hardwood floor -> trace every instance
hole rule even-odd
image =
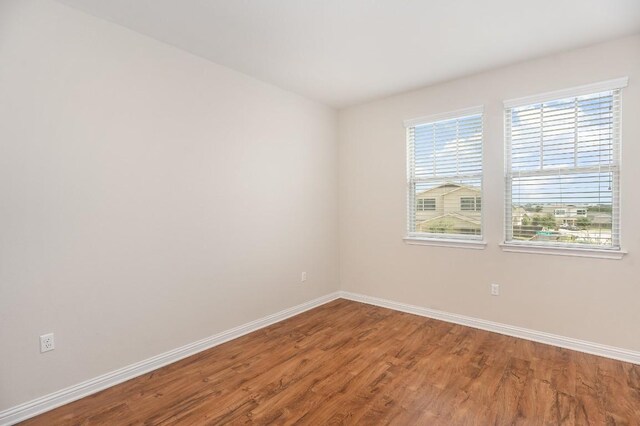
[[[190,425],[209,424],[294,424],[501,425],[522,424],[607,425],[640,424],[640,366],[571,351],[350,301],[338,300],[302,314],[26,421],[25,425],[110,424]]]

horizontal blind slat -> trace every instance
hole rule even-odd
[[[619,136],[620,110],[619,89],[606,92],[586,95],[505,109],[505,157],[506,171],[505,236],[507,241],[525,241],[557,246],[595,246],[601,248],[619,248]]]
[[[434,237],[442,236],[448,238],[480,238],[481,227],[482,137],[482,114],[475,114],[461,117],[420,124],[409,128],[408,134],[408,233]]]

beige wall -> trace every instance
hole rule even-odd
[[[6,0],[0,2],[0,410],[4,409],[337,290],[337,169],[336,114],[333,110],[137,34],[50,1]],[[45,354],[39,354],[38,335],[54,331],[57,349]],[[300,284],[300,271],[308,272],[308,282]]]
[[[48,0],[3,0],[0,11],[0,410],[337,290],[339,271],[342,289],[640,351],[639,323],[640,277],[638,268],[640,200],[633,187],[639,179],[640,139],[640,36],[505,68],[344,110],[339,115],[339,153],[336,143],[336,115],[333,110]],[[502,100],[623,76],[631,77],[623,96],[623,244],[630,254],[621,261],[504,253],[497,246],[502,234]],[[482,251],[405,245],[405,133],[401,120],[485,104],[485,175],[483,201],[487,249]],[[38,350],[38,335],[54,331],[57,350],[41,355]],[[500,297],[488,295],[491,281],[502,284]],[[299,284],[300,271],[308,272],[307,284]]]
[[[364,294],[634,350],[640,350],[640,266],[640,199],[637,188],[640,177],[640,80],[640,35],[507,67],[369,103],[341,111],[339,117],[340,276],[342,289]],[[503,195],[503,100],[592,83],[624,76],[629,76],[629,86],[623,91],[623,142],[622,199],[623,245],[630,253],[621,261],[502,252],[498,246],[502,239]],[[479,105],[485,105],[484,193],[482,202],[487,247],[484,251],[405,245],[402,240],[406,226],[405,119],[452,111]],[[490,296],[490,283],[501,283],[501,296]]]

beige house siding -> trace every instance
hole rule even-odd
[[[543,206],[541,214],[543,216],[549,214],[553,216],[558,226],[564,224],[574,226],[579,218],[583,217],[587,217],[587,207],[581,207],[569,205],[549,205]]]
[[[481,191],[475,188],[451,183],[447,183],[437,187],[418,193],[416,197],[416,232],[443,232],[444,227],[447,232],[458,233],[479,233],[481,226]],[[462,199],[467,199],[470,210],[462,210]],[[434,206],[434,210],[426,210],[424,206]],[[424,202],[419,200],[429,200]]]
[[[429,220],[421,222],[416,225],[418,232],[443,232],[443,230],[452,231],[459,233],[466,230],[470,234],[476,233],[474,231],[479,232],[481,225],[480,220],[471,220],[455,213],[449,213]]]

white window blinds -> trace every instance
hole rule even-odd
[[[482,186],[482,108],[475,108],[441,116],[407,121],[408,187],[408,234],[415,237],[480,239],[482,230],[481,208]]]
[[[507,242],[548,246],[619,249],[620,243],[619,210],[620,202],[619,182],[620,168],[620,88],[594,93],[507,107],[505,111],[506,163],[506,187],[505,236]]]

